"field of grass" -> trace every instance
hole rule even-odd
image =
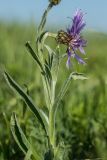
[[[74,71],[83,72],[89,79],[85,81],[72,81],[71,85],[64,99],[61,103],[57,116],[57,120],[56,124],[57,130],[57,142],[60,142],[62,155],[64,160],[77,160],[92,159],[94,160],[99,158],[107,160],[107,34],[94,32],[86,32],[85,36],[88,41],[88,44],[86,48],[86,56],[87,66],[81,66],[77,64],[73,61],[73,66],[70,71],[65,66],[66,58],[65,58],[63,63],[61,64],[59,78],[57,86],[57,91],[63,83],[69,73],[69,72]],[[16,81],[26,90],[25,83],[28,87],[31,96],[38,106],[45,110],[45,102],[43,98],[43,89],[42,84],[41,77],[36,65],[31,57],[26,50],[25,45],[25,41],[30,41],[33,47],[35,47],[36,27],[33,23],[30,25],[23,25],[15,23],[11,24],[0,23],[0,90],[0,160],[19,160],[23,159],[23,154],[18,147],[12,136],[10,129],[10,119],[12,112],[16,112],[20,124],[24,132],[31,142],[33,142],[35,150],[42,156],[44,155],[46,148],[46,138],[43,133],[41,128],[38,123],[34,118],[31,112],[26,107],[24,103],[18,95],[11,91],[3,77],[2,70],[5,68]],[[54,48],[55,42],[49,40],[51,46]],[[65,53],[65,48],[63,46],[62,52]]]

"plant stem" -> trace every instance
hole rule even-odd
[[[47,16],[49,11],[50,11],[53,6],[52,3],[50,3],[47,8],[44,12],[43,16],[42,17],[40,24],[38,28],[38,38],[42,32],[45,25]]]
[[[52,106],[49,112],[49,134],[50,142],[52,146],[53,150],[55,147],[55,121],[53,112],[53,108]]]

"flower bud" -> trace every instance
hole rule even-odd
[[[51,4],[52,3],[54,5],[58,5],[59,4],[61,0],[49,0]]]

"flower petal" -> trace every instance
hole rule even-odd
[[[71,61],[70,60],[72,53],[68,47],[67,51],[68,57],[66,64],[66,67],[69,69],[71,66]]]
[[[71,66],[71,62],[69,56],[66,63],[66,67],[69,69]]]
[[[84,64],[86,64],[85,61],[76,54],[75,53],[75,57],[79,63]]]
[[[80,46],[79,49],[82,54],[85,54],[85,52],[82,46]]]
[[[67,29],[68,33],[75,36],[76,34],[80,34],[81,31],[85,26],[86,25],[84,21],[83,22],[83,17],[84,15],[82,11],[81,10],[77,10],[72,21],[73,21],[73,22],[72,26]]]

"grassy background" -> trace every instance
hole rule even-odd
[[[57,129],[57,142],[61,141],[61,151],[64,155],[64,159],[69,160],[73,159],[77,160],[81,159],[82,160],[87,158],[92,159],[98,158],[107,159],[107,76],[106,72],[107,68],[107,35],[103,33],[88,32],[84,34],[88,41],[88,45],[85,50],[86,50],[87,65],[83,66],[79,65],[73,60],[73,67],[70,69],[73,71],[83,72],[90,78],[86,81],[73,81],[64,99],[61,103],[57,117],[57,121],[56,125]],[[28,109],[24,116],[23,112],[23,108],[27,108],[18,95],[14,94],[9,88],[4,79],[2,74],[2,70],[5,66],[6,69],[21,86],[26,90],[25,84],[29,87],[30,93],[37,105],[44,109],[45,109],[45,103],[43,97],[43,91],[41,79],[40,74],[35,63],[26,50],[24,46],[25,42],[29,40],[35,48],[36,27],[33,23],[30,25],[23,25],[15,23],[11,24],[0,23],[0,90],[0,160],[16,160],[23,159],[23,155],[15,143],[10,131],[10,116],[14,110],[17,114],[18,119],[24,131],[36,149],[42,157],[45,152],[46,146],[46,141],[42,130]],[[69,73],[69,72],[65,66],[66,57],[64,61],[61,65],[58,83],[57,86],[57,92]],[[51,40],[48,40],[49,44],[54,48],[55,42]],[[65,52],[65,48],[62,45],[62,53]]]

